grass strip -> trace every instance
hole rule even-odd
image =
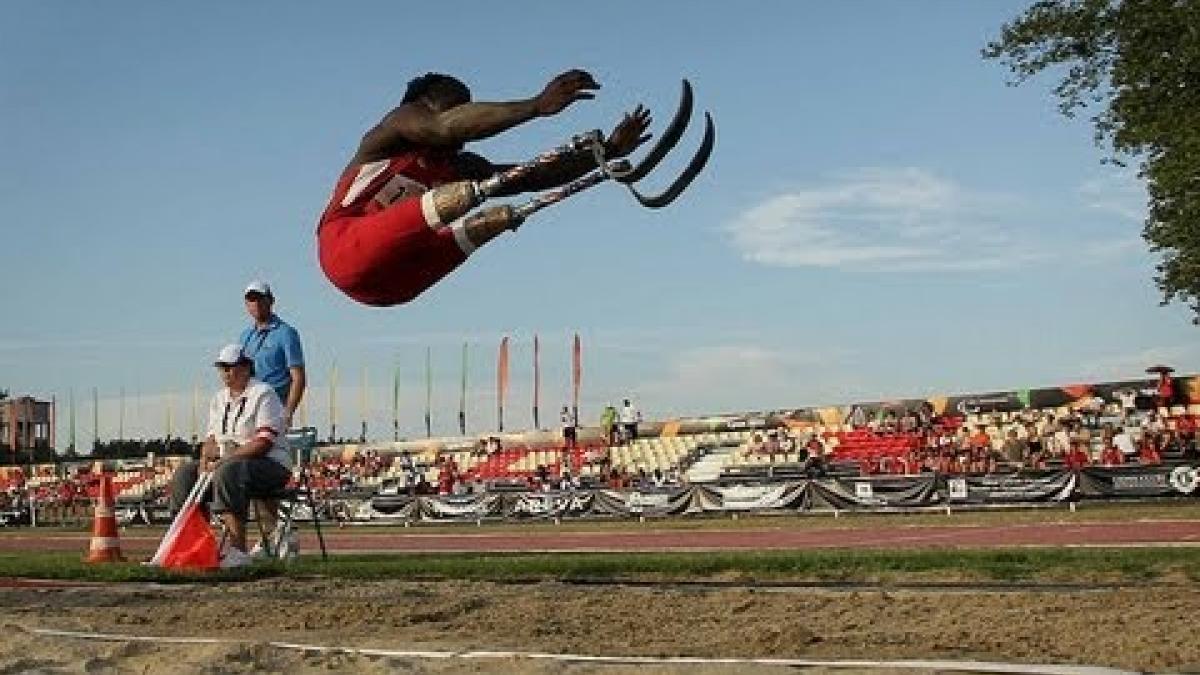
[[[950,581],[975,582],[1078,582],[1115,583],[1200,581],[1200,548],[1033,548],[976,550],[888,551],[841,550],[685,553],[444,554],[382,554],[338,555],[326,562],[315,556],[305,556],[290,566],[270,562],[238,570],[209,573],[177,573],[130,563],[87,565],[75,553],[0,553],[0,578],[34,578],[82,581],[120,582],[201,583],[281,577],[321,577],[354,580],[402,579],[423,580],[531,581],[609,579],[681,581],[686,580],[887,582]]]

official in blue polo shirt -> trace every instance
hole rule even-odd
[[[244,294],[246,310],[255,323],[242,332],[239,340],[243,353],[253,360],[255,378],[265,383],[275,391],[283,405],[285,429],[290,428],[295,413],[305,392],[306,380],[303,355],[300,338],[296,329],[283,321],[273,312],[274,298],[270,285],[264,281],[254,280],[246,288]]]

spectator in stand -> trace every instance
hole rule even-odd
[[[1104,443],[1101,454],[1101,465],[1107,467],[1114,467],[1124,464],[1125,457],[1121,449],[1116,446],[1113,438],[1108,438]]]
[[[602,412],[600,421],[601,431],[607,445],[614,445],[616,442],[617,418],[617,412],[616,408],[610,405],[606,405]]]
[[[503,450],[503,445],[501,439],[497,436],[491,436],[488,440],[489,447],[488,452],[489,456],[500,454]]]
[[[815,466],[823,467],[827,451],[826,446],[820,434],[814,433],[809,437],[804,446],[801,460],[804,464],[805,473],[811,475],[811,468]]]
[[[633,441],[638,437],[638,425],[642,420],[642,415],[640,411],[632,405],[630,399],[624,399],[622,408],[619,415],[623,436],[626,443]]]
[[[1176,430],[1168,429],[1159,435],[1158,449],[1161,457],[1169,457],[1174,459],[1181,458],[1184,454],[1184,447]]]
[[[1064,419],[1063,423],[1055,423],[1053,427],[1055,431],[1046,437],[1047,443],[1046,449],[1048,457],[1064,459],[1070,453],[1072,446],[1071,432],[1069,426]]]
[[[1197,456],[1195,438],[1196,440],[1197,421],[1196,417],[1190,414],[1186,414],[1176,418],[1176,424],[1177,436],[1182,456],[1186,458],[1191,459]]]
[[[438,478],[438,494],[447,495],[453,493],[458,476],[457,466],[452,457],[447,455],[443,455],[438,458],[439,471]]]
[[[564,448],[569,451],[575,449],[577,443],[576,428],[574,417],[567,406],[563,404],[560,416]]]
[[[1159,372],[1159,379],[1156,388],[1156,393],[1157,405],[1162,408],[1169,408],[1174,401],[1175,397],[1174,383],[1169,371],[1163,370]]]
[[[281,320],[273,311],[275,299],[270,285],[263,281],[250,282],[244,292],[245,307],[254,323],[241,332],[239,340],[242,352],[253,360],[255,377],[273,388],[283,405],[283,421],[285,430],[291,428],[295,412],[299,406],[306,388],[305,364],[299,335],[295,328]]]
[[[1127,428],[1122,427],[1113,437],[1112,441],[1114,446],[1122,453],[1127,460],[1132,458],[1138,454],[1137,447],[1130,432]]]
[[[934,407],[929,401],[922,401],[917,412],[917,416],[919,423],[919,427],[923,430],[927,432],[931,431],[934,427],[936,422],[936,415]]]
[[[894,434],[900,431],[900,423],[896,411],[888,410],[882,413],[882,419],[880,425],[880,432],[886,434]]]
[[[1149,411],[1142,423],[1142,428],[1151,434],[1158,434],[1166,430],[1167,426],[1163,420],[1156,411]]]
[[[761,453],[767,456],[769,463],[773,465],[776,461],[775,457],[779,454],[780,448],[777,431],[773,429],[767,432],[766,438],[761,447]]]
[[[1105,402],[1103,398],[1097,395],[1086,397],[1079,402],[1078,412],[1079,412],[1081,425],[1095,427],[1100,425],[1100,419],[1104,412]]]
[[[1163,455],[1158,452],[1158,444],[1152,435],[1142,436],[1138,448],[1138,460],[1139,464],[1153,465],[1154,464],[1163,464]]]
[[[779,450],[784,457],[784,461],[788,461],[789,456],[796,452],[797,447],[796,440],[791,434],[787,428],[780,429]]]
[[[869,421],[867,411],[860,405],[854,405],[849,414],[844,421],[845,424],[849,424],[852,428],[856,430],[864,428],[868,426]]]
[[[1002,449],[1004,461],[1017,468],[1024,468],[1029,450],[1029,442],[1025,439],[1021,439],[1017,430],[1015,428],[1008,431]]]
[[[1114,393],[1121,407],[1121,420],[1122,424],[1127,424],[1130,418],[1136,414],[1136,401],[1138,393],[1135,389],[1125,388]]]
[[[763,436],[759,433],[755,431],[747,443],[746,450],[746,454],[749,456],[756,456],[760,455],[764,452],[765,446]]]
[[[1091,459],[1084,443],[1080,441],[1075,441],[1071,443],[1070,448],[1064,457],[1064,465],[1067,470],[1078,470],[1086,467],[1091,464]]]
[[[987,473],[989,466],[989,460],[991,453],[991,438],[984,425],[977,425],[975,433],[970,436],[967,445],[969,460],[968,472],[976,473]]]

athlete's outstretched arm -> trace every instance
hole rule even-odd
[[[505,196],[526,192],[550,189],[566,184],[597,168],[595,159],[590,151],[584,151],[538,170],[522,181],[503,186],[494,196]],[[626,156],[651,137],[646,132],[651,122],[650,111],[639,104],[633,111],[627,113],[604,142],[606,159],[614,159]],[[461,153],[459,171],[466,178],[481,180],[508,169],[513,165],[493,164],[473,153]]]
[[[600,87],[590,74],[581,70],[571,70],[557,76],[538,95],[528,99],[506,102],[486,102],[466,103],[440,112],[421,101],[401,105],[386,115],[380,123],[365,135],[355,156],[355,163],[363,163],[391,156],[399,149],[415,146],[456,148],[466,143],[490,137],[538,117],[557,114],[575,101],[594,98],[593,92]]]

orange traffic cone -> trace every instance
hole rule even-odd
[[[117,562],[125,560],[121,553],[114,506],[115,502],[111,476],[107,473],[102,475],[98,500],[95,511],[93,532],[88,555],[85,559],[86,563]]]

